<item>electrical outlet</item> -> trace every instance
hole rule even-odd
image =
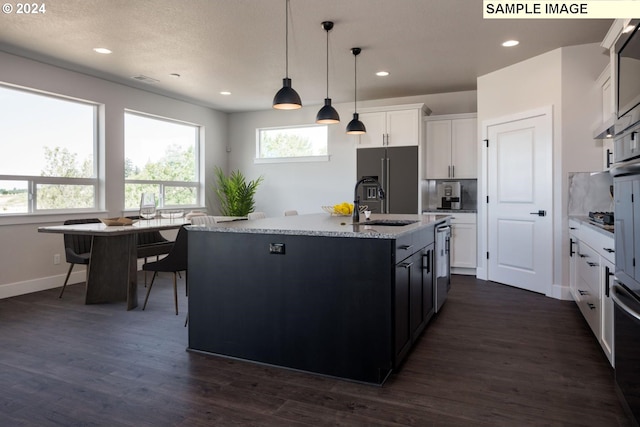
[[[53,260],[53,264],[56,265],[60,264],[61,260],[61,258],[60,254],[54,254]]]

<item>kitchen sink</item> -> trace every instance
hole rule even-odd
[[[374,220],[364,221],[360,222],[359,225],[382,226],[389,226],[398,227],[413,224],[419,222],[416,220],[397,220],[383,219]]]

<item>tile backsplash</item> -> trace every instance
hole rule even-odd
[[[612,188],[613,182],[612,176],[607,172],[590,173],[588,172],[580,172],[576,173],[569,173],[568,216],[586,216],[590,212],[612,212],[614,209],[614,204],[610,189]]]

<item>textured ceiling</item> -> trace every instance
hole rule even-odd
[[[285,0],[54,0],[46,3],[46,13],[34,15],[2,14],[0,22],[0,50],[24,56],[230,112],[268,109],[285,75]],[[326,34],[321,27],[321,21],[332,20],[336,24],[330,35],[329,94],[334,103],[354,101],[354,60],[349,48],[358,46],[363,49],[358,58],[358,96],[360,100],[418,95],[476,89],[476,77],[559,47],[602,41],[613,20],[483,20],[481,0],[290,0],[289,75],[305,106],[322,104],[326,91]],[[144,75],[159,81],[153,84],[140,83],[130,77]],[[520,39],[520,46],[507,49],[500,44],[507,39]],[[114,51],[110,56],[93,53],[93,47],[106,47]],[[376,77],[374,73],[380,70],[390,71],[389,77]],[[231,91],[231,96],[220,95],[221,91]]]

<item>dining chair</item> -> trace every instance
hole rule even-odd
[[[284,216],[293,216],[298,215],[298,211],[296,210],[285,210],[284,212]]]
[[[79,264],[84,265],[88,265],[90,260],[92,240],[92,236],[72,234],[64,234],[64,241],[66,262],[70,264],[63,286],[59,295],[61,299],[65,290],[74,265]],[[76,219],[64,221],[63,225],[69,225],[93,223],[98,223],[101,221],[97,218],[86,218],[84,219]]]
[[[147,263],[148,258],[155,256],[157,261],[160,255],[164,255],[168,254],[173,246],[174,242],[165,238],[159,230],[137,233],[136,234],[136,256],[138,259],[143,258],[145,263]],[[135,220],[139,220],[141,216],[128,216],[128,218]],[[144,278],[144,283],[146,288],[147,280],[147,276],[145,271]]]
[[[187,229],[183,225],[179,230],[172,248],[166,257],[154,262],[146,263],[142,266],[144,271],[154,271],[153,275],[147,291],[143,307],[143,310],[145,310],[151,290],[158,272],[173,272],[173,283],[175,310],[177,316],[178,314],[177,283],[178,272],[185,271],[185,282],[189,281],[187,268],[188,262],[187,252],[188,246]]]
[[[266,214],[263,212],[252,212],[247,215],[249,220],[253,220],[266,218]]]
[[[191,224],[194,225],[214,225],[218,223],[215,216],[208,215],[204,215],[202,216],[195,216],[191,218]]]

